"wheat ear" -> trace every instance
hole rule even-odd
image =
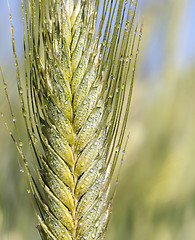
[[[110,192],[111,181],[117,165],[118,159],[123,161],[126,145],[123,140],[130,106],[136,64],[141,34],[134,25],[136,10],[138,1],[127,1],[123,0],[115,1],[89,1],[57,0],[27,1],[21,2],[23,16],[24,36],[25,92],[23,90],[15,48],[12,20],[10,15],[13,49],[17,72],[17,80],[22,109],[31,150],[34,157],[34,170],[30,169],[26,159],[15,121],[13,123],[17,133],[16,137],[9,131],[22,157],[28,178],[29,187],[23,170],[22,170],[30,197],[39,222],[38,228],[42,239],[62,240],[103,239],[111,213],[112,202],[115,191]],[[10,103],[5,82],[3,78],[7,98],[13,119],[14,115]],[[120,166],[115,180],[118,181]]]

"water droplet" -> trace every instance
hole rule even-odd
[[[97,228],[99,224],[98,220],[95,225],[96,229]]]
[[[15,123],[16,122],[16,118],[14,116],[13,118],[13,122]]]
[[[21,171],[19,172],[24,173],[24,170],[22,169],[19,170]]]
[[[7,89],[7,85],[5,83],[4,88]]]
[[[23,93],[23,91],[21,87],[19,90],[19,94],[22,95]]]

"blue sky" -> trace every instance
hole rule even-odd
[[[184,0],[184,7],[180,27],[178,33],[175,37],[175,47],[174,51],[175,59],[176,63],[181,67],[191,64],[195,61],[195,22],[194,12],[195,12],[195,0]],[[13,57],[11,47],[11,41],[9,23],[9,16],[7,4],[7,0],[1,0],[0,3],[0,64],[3,68],[9,63],[13,63]],[[160,66],[163,59],[164,43],[165,45],[164,37],[163,37],[166,32],[166,24],[163,22],[159,23],[157,19],[156,25],[158,29],[155,34],[151,41],[151,45],[146,52],[147,56],[144,57],[149,59],[150,69],[155,67],[155,64]],[[18,55],[22,50],[22,24],[20,4],[20,0],[10,0],[10,6],[13,19],[14,28],[14,32],[16,39],[16,48]],[[140,5],[143,9],[156,3],[157,0],[140,0]],[[173,7],[179,2],[176,0],[158,0],[158,3],[166,4],[171,2]],[[159,28],[160,25],[163,28]]]
[[[185,12],[184,12],[182,21],[181,26],[179,33],[177,37],[178,39],[176,48],[180,51],[182,56],[183,56],[183,64],[185,64],[187,60],[187,62],[195,61],[195,1],[193,0],[188,0],[189,4],[187,5],[186,3],[186,7]]]

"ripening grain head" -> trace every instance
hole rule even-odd
[[[108,223],[115,190],[110,191],[111,181],[118,161],[123,160],[126,143],[123,143],[131,99],[138,48],[141,35],[134,26],[137,1],[113,1],[109,0],[101,1],[45,0],[39,2],[32,0],[21,3],[23,15],[24,33],[24,49],[26,89],[24,94],[14,44],[13,28],[11,23],[13,46],[17,71],[17,80],[22,109],[34,162],[34,170],[29,169],[19,135],[16,136],[16,145],[22,157],[27,174],[29,183],[28,191],[30,196],[39,222],[38,229],[43,239],[65,240],[96,239],[103,239]],[[15,121],[13,125],[17,128]]]

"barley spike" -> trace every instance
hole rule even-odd
[[[15,49],[14,34],[11,13],[10,19],[13,48],[17,73],[17,81],[22,110],[31,150],[34,157],[34,169],[29,167],[19,135],[13,138],[24,163],[28,179],[23,174],[32,203],[39,223],[37,227],[43,240],[94,240],[104,239],[105,234],[111,213],[112,204],[116,188],[111,192],[111,183],[118,180],[121,164],[117,169],[117,162],[124,160],[124,152],[127,144],[124,140],[132,93],[137,57],[142,31],[142,27],[135,26],[135,18],[138,1],[112,0],[97,1],[87,0],[44,0],[40,1],[32,0],[21,0],[24,30],[24,44],[25,86],[23,86]],[[5,90],[11,113],[13,115],[12,109],[7,91]],[[114,172],[117,176],[114,181]]]

